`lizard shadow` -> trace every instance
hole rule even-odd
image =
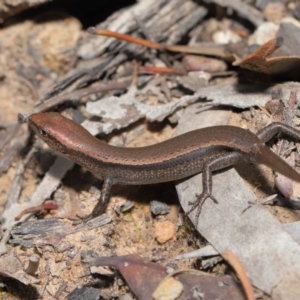
[[[117,205],[125,201],[132,201],[136,203],[143,204],[149,204],[150,201],[155,200],[161,201],[168,204],[179,203],[178,198],[173,181],[169,182],[155,184],[141,185],[121,185],[117,184],[112,186],[110,198],[114,197],[121,198],[121,202],[118,202]],[[68,188],[73,190],[78,193],[86,192],[92,196],[92,194],[90,191],[92,187],[101,190],[103,185],[103,181],[98,178],[88,171],[86,171],[81,167],[79,165],[75,165],[73,169],[69,171],[63,180],[63,185]],[[93,208],[91,206],[91,211]]]
[[[268,175],[265,173],[267,172],[262,169],[265,168],[269,170],[267,171],[273,174],[273,172],[269,168],[260,166],[261,165],[246,163],[248,162],[242,162],[240,163],[235,165],[234,167],[239,174],[247,183],[254,192],[257,198],[261,195],[259,194],[266,195],[270,195],[276,193],[276,191],[274,187],[274,183],[272,178],[268,179]],[[273,177],[274,179],[274,174]]]

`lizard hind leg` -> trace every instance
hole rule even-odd
[[[228,152],[227,154],[218,156],[208,162],[206,162],[203,168],[202,175],[202,179],[203,189],[201,194],[196,195],[197,199],[188,203],[191,207],[189,209],[185,214],[188,215],[197,208],[195,219],[195,226],[198,226],[199,219],[202,207],[207,198],[212,199],[217,205],[218,201],[213,195],[212,192],[212,171],[220,170],[233,165],[239,161],[243,160],[242,156],[237,152]]]

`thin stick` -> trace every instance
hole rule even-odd
[[[247,300],[255,300],[255,297],[252,285],[247,275],[246,270],[243,264],[233,252],[229,250],[225,250],[222,254],[223,258],[232,266],[240,280],[247,298]]]

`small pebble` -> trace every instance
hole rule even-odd
[[[268,3],[264,10],[264,15],[267,20],[271,22],[278,23],[286,16],[287,12],[284,4],[280,2],[270,2],[272,3]]]
[[[176,233],[177,229],[175,225],[170,221],[164,221],[162,222],[157,222],[155,225],[155,236],[157,240],[160,244],[166,243],[167,241],[171,240]]]
[[[151,211],[155,216],[158,215],[168,214],[170,210],[168,206],[164,203],[159,201],[154,200],[150,202],[150,207]]]
[[[267,42],[271,39],[275,37],[280,26],[271,22],[266,22],[262,24],[261,24],[249,38],[248,41],[248,45],[252,45],[254,44],[258,45],[262,45]]]
[[[76,252],[74,251],[70,251],[68,254],[68,255],[70,258],[74,258],[76,256]]]
[[[152,295],[153,299],[158,300],[173,300],[178,299],[178,298],[181,294],[183,291],[184,287],[182,283],[172,277],[171,277],[166,280],[162,282],[154,292]]]
[[[240,36],[233,32],[233,31],[226,29],[227,30],[223,30],[217,31],[213,34],[212,39],[215,43],[220,44],[236,43],[242,40]]]

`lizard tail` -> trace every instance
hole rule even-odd
[[[286,162],[267,147],[265,146],[264,146],[259,149],[260,150],[257,154],[256,158],[258,163],[261,163],[269,167],[276,172],[277,172],[293,180],[293,181],[300,182],[300,174],[296,171]]]

